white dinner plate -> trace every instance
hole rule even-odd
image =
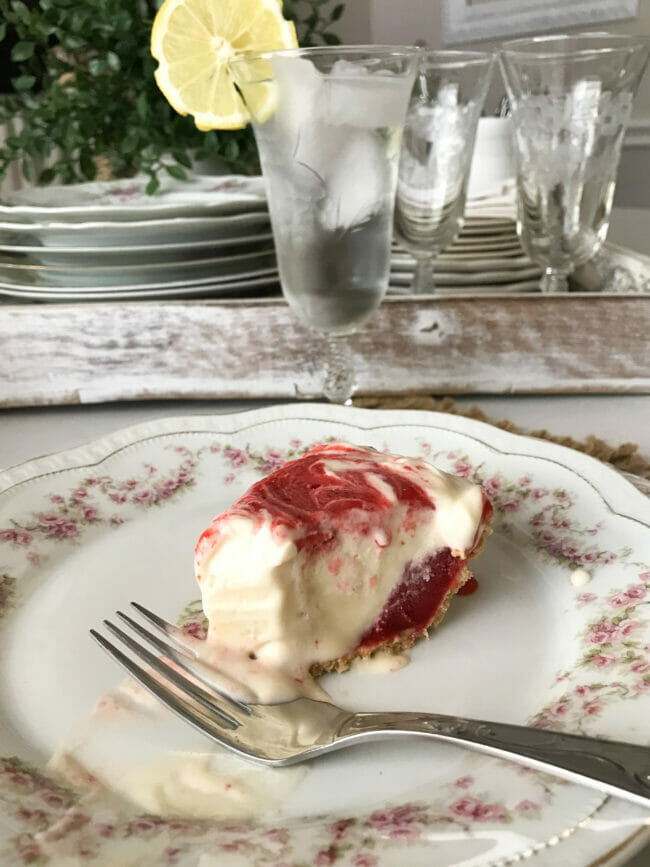
[[[434,274],[434,294],[453,295],[457,294],[468,295],[497,295],[502,293],[525,292],[539,291],[540,285],[539,278],[531,280],[514,280],[498,283],[478,282],[478,275],[474,277],[474,282],[454,283],[440,279]],[[412,286],[414,277],[413,272],[405,272],[395,271],[390,274],[389,294],[413,295]]]
[[[279,292],[280,288],[277,267],[260,270],[232,280],[216,280],[211,278],[189,282],[184,280],[174,283],[108,287],[89,290],[76,287],[26,288],[0,283],[0,296],[37,301],[101,301],[124,300],[161,299],[203,297],[238,297],[242,295],[250,296],[254,291]]]
[[[434,279],[439,285],[452,287],[457,286],[469,286],[478,284],[488,286],[531,280],[540,280],[540,270],[533,267],[525,269],[514,269],[510,271],[492,272],[458,273],[450,272],[443,268],[434,271]],[[414,275],[414,269],[408,265],[395,264],[391,272],[391,276],[399,275],[406,277]]]
[[[478,229],[490,227],[503,230],[510,231],[515,227],[515,218],[512,216],[492,216],[488,214],[472,212],[472,202],[467,204],[464,221],[464,231],[469,228]]]
[[[448,256],[456,261],[464,260],[468,262],[479,260],[486,258],[493,259],[520,259],[522,256],[522,247],[518,244],[514,244],[508,248],[502,248],[496,249],[489,247],[482,249],[473,249],[453,248],[446,251]]]
[[[221,256],[215,258],[166,263],[110,265],[106,266],[50,267],[0,262],[0,282],[22,288],[42,288],[77,287],[90,291],[119,286],[147,286],[154,284],[164,287],[169,284],[181,281],[196,282],[202,280],[211,280],[215,282],[230,280],[243,275],[251,275],[261,270],[277,267],[275,251],[272,245],[267,251]]]
[[[460,238],[452,245],[447,249],[460,252],[468,251],[484,253],[492,250],[497,251],[518,248],[521,255],[521,244],[516,236],[511,237],[497,238]]]
[[[444,257],[454,261],[459,261],[463,259],[505,259],[509,260],[526,258],[519,240],[516,235],[499,237],[487,236],[465,237],[461,235],[455,243],[446,248],[438,258]],[[393,254],[411,257],[399,241],[393,240]]]
[[[489,219],[503,223],[508,223],[513,224],[516,219],[516,209],[515,205],[499,205],[493,206],[489,205],[479,206],[474,206],[468,202],[466,213],[466,220],[480,220]]]
[[[0,220],[41,223],[46,222],[86,222],[100,220],[121,221],[232,214],[266,207],[266,196],[262,176],[223,175],[219,176],[190,176],[182,181],[160,174],[160,188],[152,195],[146,194],[147,176],[107,181],[97,181],[73,184],[28,187],[5,194],[0,205]]]
[[[462,236],[493,235],[516,235],[516,229],[514,221],[509,219],[501,220],[493,220],[488,217],[484,218],[478,218],[466,217],[461,233]]]
[[[480,266],[472,269],[460,270],[448,266],[448,262],[434,262],[434,270],[435,280],[441,285],[455,286],[476,284],[478,282],[482,284],[492,284],[505,283],[533,279],[539,280],[541,276],[541,269],[529,263],[527,266],[504,267],[500,270],[492,269],[482,269]],[[407,258],[393,257],[391,261],[391,274],[401,273],[413,275],[415,268],[415,262]]]
[[[9,263],[49,266],[98,266],[136,264],[152,264],[166,262],[173,262],[250,252],[270,246],[273,239],[273,234],[269,231],[235,238],[219,238],[193,242],[106,247],[52,247],[0,244],[0,258]]]
[[[478,250],[465,250],[461,248],[450,248],[434,260],[441,263],[450,270],[473,269],[480,270],[482,262],[487,261],[489,269],[519,267],[524,260],[530,266],[531,260],[522,255],[522,248],[518,245],[514,245],[509,249],[502,249],[494,250],[489,248],[484,251]],[[406,255],[410,260],[415,261],[401,250],[394,248],[393,255],[402,256]]]
[[[12,245],[68,247],[86,246],[90,247],[137,246],[157,244],[201,241],[217,239],[233,238],[258,232],[269,232],[270,219],[267,211],[252,211],[244,213],[222,216],[192,217],[179,217],[156,219],[145,219],[129,222],[98,221],[77,223],[54,222],[46,223],[24,223],[0,222],[0,245]]]
[[[615,865],[621,848],[629,855],[648,839],[647,811],[593,790],[458,749],[415,739],[372,744],[323,757],[302,769],[261,770],[230,759],[235,798],[226,785],[207,805],[217,811],[242,809],[246,792],[284,791],[263,815],[225,819],[191,818],[189,806],[148,810],[145,769],[163,743],[180,774],[201,756],[218,764],[223,755],[197,733],[153,705],[131,712],[109,695],[124,680],[119,669],[91,640],[87,632],[134,598],[197,635],[203,627],[192,565],[194,543],[207,524],[260,476],[317,442],[340,439],[424,457],[448,470],[480,481],[495,505],[495,530],[473,567],[480,586],[474,595],[455,599],[442,625],[413,649],[411,664],[393,673],[373,674],[360,670],[321,679],[337,703],[355,710],[417,709],[514,722],[648,743],[650,692],[650,501],[614,471],[586,456],[545,441],[524,438],[469,419],[443,414],[292,404],[236,415],[167,419],[116,432],[82,448],[32,461],[0,473],[0,755],[0,863],[186,865],[338,864],[347,867],[493,867],[527,861],[533,867]],[[64,777],[55,777],[47,763],[56,752]],[[210,792],[212,776],[185,785]],[[101,786],[109,778],[121,797]],[[60,745],[65,744],[69,761],[61,762]],[[178,794],[167,778],[167,796]]]
[[[435,262],[442,270],[450,272],[467,273],[481,271],[491,272],[505,270],[514,270],[533,267],[533,262],[525,255],[503,257],[497,256],[460,256],[456,253],[444,253],[435,258]],[[415,265],[415,260],[403,251],[394,251],[392,259],[398,259],[409,262],[409,265]]]

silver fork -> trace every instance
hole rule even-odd
[[[90,630],[91,635],[131,676],[181,718],[219,744],[246,759],[273,766],[296,764],[347,746],[394,736],[424,736],[538,769],[650,808],[650,747],[520,726],[437,714],[410,712],[350,712],[327,702],[301,698],[286,703],[270,705],[251,704],[231,698],[220,684],[218,672],[199,661],[182,631],[137,603],[130,603],[155,630],[155,634],[124,613],[116,612],[121,621],[158,653],[150,651],[128,633],[106,619],[103,624],[145,667],[139,664],[96,630]]]

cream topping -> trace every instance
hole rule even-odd
[[[404,667],[410,662],[410,656],[406,653],[401,653],[397,654],[379,650],[369,656],[356,659],[352,665],[352,669],[360,673],[383,674],[397,671]]]

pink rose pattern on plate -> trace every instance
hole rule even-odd
[[[38,567],[49,543],[77,543],[91,528],[100,526],[117,528],[136,513],[138,509],[162,505],[192,485],[198,462],[184,447],[176,447],[180,460],[175,468],[162,473],[149,463],[145,462],[139,475],[116,480],[108,476],[88,476],[69,490],[50,494],[39,510],[21,518],[12,519],[9,526],[0,526],[0,544],[22,551],[28,562]]]
[[[163,189],[153,198],[146,193],[146,182],[134,181],[128,184],[121,182],[104,186],[99,194],[94,190],[93,197],[94,202],[101,202],[107,205],[129,205],[140,199],[147,204],[159,204],[161,200],[165,204],[165,195],[176,192],[174,186],[168,191]],[[223,180],[207,185],[199,179],[197,195],[213,192],[219,193],[236,192],[249,193],[252,182],[246,178],[229,177]],[[193,191],[187,182],[186,186],[190,193]],[[166,200],[169,204],[173,203],[173,197]]]
[[[554,692],[560,687],[563,691],[535,715],[530,724],[544,728],[598,734],[594,722],[608,704],[650,693],[650,646],[638,639],[649,624],[650,574],[646,564],[633,563],[629,547],[611,551],[598,542],[604,523],[586,526],[577,521],[573,514],[574,495],[564,488],[546,489],[528,475],[513,479],[492,473],[483,464],[473,465],[468,456],[450,452],[438,452],[430,459],[439,466],[482,484],[495,509],[495,527],[498,532],[509,534],[513,530],[512,517],[516,513],[518,527],[524,529],[532,545],[540,555],[572,570],[580,567],[591,570],[612,567],[629,581],[625,587],[608,592],[604,597],[585,592],[576,595],[577,605],[593,615],[578,636],[580,655],[571,668],[558,673]],[[431,445],[421,442],[421,449],[427,457],[431,455]],[[597,677],[594,682],[585,682],[585,677]]]
[[[382,844],[408,844],[424,840],[433,832],[454,828],[468,832],[474,824],[509,824],[515,815],[533,820],[550,798],[548,789],[538,785],[539,800],[513,801],[512,805],[492,801],[486,793],[475,790],[473,777],[466,777],[441,787],[436,798],[423,803],[392,805],[353,817],[305,820],[276,826],[219,821],[164,818],[147,814],[133,815],[114,808],[109,810],[97,800],[87,801],[16,759],[0,760],[0,783],[5,814],[21,831],[11,836],[9,854],[11,864],[55,864],[62,858],[91,863],[101,856],[103,847],[112,843],[121,846],[128,842],[130,857],[141,856],[147,864],[195,864],[196,846],[214,855],[238,854],[249,864],[294,867],[305,864],[340,864],[368,867],[392,864],[389,845],[387,862],[382,856]]]
[[[412,842],[422,839],[431,829],[454,825],[467,829],[478,823],[510,823],[514,816],[536,819],[553,798],[553,785],[542,775],[530,774],[529,798],[517,797],[511,805],[493,800],[487,793],[476,791],[474,778],[467,774],[440,790],[441,796],[423,803],[391,805],[360,817],[342,817],[330,823],[315,820],[279,827],[122,815],[114,809],[84,808],[84,799],[18,759],[0,759],[0,798],[12,829],[7,852],[12,864],[53,863],[62,856],[93,863],[107,841],[125,840],[150,857],[154,845],[159,864],[182,864],[199,838],[205,851],[240,854],[252,865],[342,864],[369,867],[387,863],[379,845],[384,841]],[[647,627],[650,596],[650,567],[630,561],[630,550],[605,550],[597,543],[603,525],[581,526],[572,515],[573,495],[569,490],[545,488],[528,475],[513,479],[487,471],[483,464],[474,465],[468,455],[446,452],[433,455],[430,444],[420,443],[423,455],[447,470],[482,483],[495,508],[497,533],[510,533],[514,524],[525,529],[531,544],[539,554],[571,570],[577,566],[617,569],[626,579],[602,598],[591,592],[576,593],[576,605],[591,614],[578,638],[581,655],[575,666],[557,674],[558,695],[534,716],[533,725],[580,731],[609,704],[650,693],[650,644],[640,639]],[[106,475],[88,476],[67,489],[54,491],[36,512],[13,518],[8,526],[0,526],[0,556],[11,551],[12,568],[0,567],[0,618],[18,604],[18,575],[46,564],[48,553],[60,544],[79,545],[84,536],[99,527],[114,530],[136,517],[140,509],[164,506],[192,486],[207,457],[221,461],[224,484],[233,484],[244,472],[253,477],[264,475],[312,446],[293,438],[285,451],[271,446],[262,451],[218,442],[193,450],[184,445],[168,445],[173,466],[162,471],[144,461],[138,474],[119,479]],[[206,636],[200,601],[188,604],[178,622],[197,639]]]

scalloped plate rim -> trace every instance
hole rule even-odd
[[[591,487],[611,513],[650,528],[650,500],[614,469],[589,456],[562,445],[503,430],[486,422],[447,413],[422,410],[376,410],[360,408],[344,408],[315,403],[281,403],[259,409],[231,410],[221,413],[167,416],[117,429],[76,447],[40,456],[0,470],[0,498],[10,494],[15,487],[62,471],[73,470],[98,464],[134,443],[182,433],[239,433],[262,424],[302,419],[315,422],[345,424],[358,431],[411,426],[457,431],[500,453],[550,461],[573,473]],[[650,838],[650,827],[636,829],[618,845],[603,854],[593,864],[619,864],[619,854],[624,848],[626,858],[638,851]],[[647,517],[648,522],[634,513],[639,511]]]

